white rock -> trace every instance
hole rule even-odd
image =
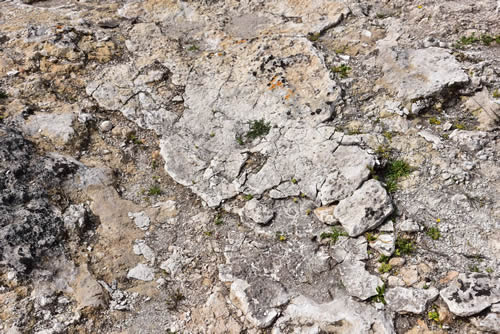
[[[101,123],[99,127],[103,132],[107,132],[110,131],[113,127],[113,125],[111,121],[107,120],[102,122]]]
[[[372,179],[365,182],[362,187],[355,191],[352,196],[340,201],[334,212],[335,216],[340,222],[350,236],[357,236],[367,231],[376,227],[380,224],[392,213],[393,209],[392,203],[390,198],[386,191],[377,180]]]
[[[382,280],[376,276],[369,273],[365,268],[364,262],[360,261],[345,261],[338,265],[341,278],[343,284],[346,288],[349,294],[350,295],[365,300],[377,294],[376,288],[383,285]]]
[[[399,313],[409,313],[420,314],[424,312],[430,302],[437,298],[439,291],[433,287],[426,289],[421,289],[398,287],[394,287],[385,292],[384,296],[388,306],[393,310]]]
[[[458,277],[451,282],[449,286],[440,292],[441,297],[446,303],[451,312],[459,316],[468,316],[476,314],[487,308],[492,304],[500,302],[500,277],[490,277],[487,275],[479,273],[473,273],[469,274],[461,273]]]
[[[154,269],[150,267],[147,265],[140,263],[135,267],[129,270],[127,274],[127,278],[131,278],[144,281],[152,281],[154,278]]]
[[[380,234],[375,241],[370,243],[370,246],[382,254],[386,256],[390,256],[394,253],[395,249],[395,236],[392,234]]]
[[[128,214],[129,218],[133,219],[136,226],[142,230],[147,230],[149,227],[150,223],[150,219],[146,214],[145,212],[131,213],[130,211]]]
[[[256,199],[251,199],[245,203],[244,207],[240,214],[243,219],[249,219],[258,224],[265,225],[269,223],[274,217],[274,213],[272,209],[268,206]]]

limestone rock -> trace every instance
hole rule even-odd
[[[233,304],[241,310],[245,314],[247,319],[255,326],[259,328],[266,328],[272,325],[275,319],[279,316],[280,312],[279,307],[288,303],[289,297],[283,287],[278,283],[270,280],[256,281],[251,284],[243,280],[237,279],[231,285],[230,298]]]
[[[243,219],[245,218],[249,219],[258,224],[265,225],[269,223],[274,217],[274,213],[271,208],[256,199],[251,199],[253,200],[247,201],[240,215]]]
[[[377,180],[372,179],[365,182],[359,189],[354,192],[352,196],[340,201],[334,212],[336,217],[340,222],[350,236],[357,236],[367,231],[376,227],[380,224],[392,213],[393,209],[392,203],[390,198],[386,191]]]
[[[89,273],[86,265],[79,267],[77,276],[71,283],[75,292],[75,298],[78,304],[78,309],[95,310],[101,308],[106,308],[108,301],[108,297],[106,293],[102,287],[93,276]]]
[[[317,303],[307,297],[300,295],[292,300],[274,326],[272,334],[289,333],[315,333],[328,332],[333,330],[338,333],[367,333],[386,334],[395,333],[392,321],[387,318],[382,312],[378,311],[372,306],[368,304],[358,302],[349,297],[340,297],[326,303]]]
[[[32,136],[37,136],[42,135],[47,137],[57,144],[66,144],[74,136],[75,132],[72,126],[73,121],[76,119],[76,114],[69,112],[65,113],[37,113],[29,118],[25,126],[26,131]]]
[[[136,213],[128,213],[129,218],[134,220],[135,225],[142,230],[147,230],[149,227],[150,223],[150,219],[145,212],[138,212]]]
[[[488,313],[486,316],[482,317],[472,317],[471,320],[472,324],[477,328],[483,331],[491,332],[496,333],[500,332],[500,314],[498,313]]]
[[[479,273],[472,273],[468,274],[462,273],[446,288],[440,291],[440,295],[446,303],[451,312],[459,316],[468,316],[476,314],[487,308],[491,305],[500,301],[500,278],[496,277],[491,277],[487,275]]]
[[[154,269],[144,264],[140,263],[135,267],[129,270],[127,276],[127,278],[131,278],[144,281],[152,281],[154,278]]]
[[[383,285],[382,280],[378,277],[370,274],[365,268],[364,262],[360,261],[345,261],[338,265],[342,282],[348,291],[349,295],[357,297],[363,300],[365,300],[377,294],[376,288]]]
[[[379,43],[381,52],[378,60],[382,66],[382,70],[384,74],[383,80],[396,96],[404,101],[417,100],[435,95],[452,86],[467,83],[469,79],[467,75],[461,68],[459,63],[448,50],[435,47],[431,47],[423,49],[411,49],[403,50],[396,47],[385,47],[384,43]]]
[[[409,313],[420,314],[424,312],[428,304],[435,299],[439,295],[439,291],[433,287],[426,289],[421,289],[398,287],[394,287],[385,292],[385,299],[388,306],[393,310],[399,313]]]
[[[407,286],[411,286],[416,283],[418,282],[418,273],[417,266],[415,265],[405,267],[401,268],[400,272],[403,280]]]
[[[420,231],[420,227],[417,223],[410,219],[407,219],[397,225],[399,231],[404,232],[416,232]]]
[[[315,208],[314,213],[319,220],[324,223],[328,225],[334,225],[338,222],[334,215],[334,212],[335,206],[325,206],[323,207]]]
[[[394,253],[395,249],[395,239],[394,234],[380,234],[374,242],[370,243],[370,246],[382,254],[386,256],[390,256]]]

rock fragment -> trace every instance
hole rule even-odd
[[[420,289],[399,287],[395,287],[389,289],[385,294],[385,299],[389,308],[399,313],[407,313],[422,314],[426,309],[427,305],[439,295],[439,291],[435,288],[431,287],[428,289]]]
[[[459,316],[469,316],[479,313],[493,304],[500,302],[500,277],[493,277],[480,273],[470,273],[468,274],[462,273],[446,288],[441,290],[440,294],[443,299],[452,313]]]
[[[378,277],[369,273],[365,268],[365,263],[361,261],[345,261],[338,265],[342,282],[350,295],[365,300],[377,294],[376,288],[383,285],[382,280]]]
[[[242,211],[241,216],[243,219],[245,218],[249,219],[258,224],[265,225],[269,223],[274,217],[274,213],[271,208],[263,203],[256,199],[252,199],[249,201],[247,201]]]
[[[147,265],[140,263],[135,267],[129,270],[127,274],[127,278],[131,278],[144,281],[152,281],[154,278],[154,269],[150,267]]]
[[[359,189],[354,192],[352,196],[340,201],[334,212],[335,216],[340,222],[350,236],[357,236],[365,232],[378,226],[392,213],[393,209],[392,203],[390,198],[386,191],[377,180],[372,179],[365,182]]]

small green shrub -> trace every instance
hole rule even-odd
[[[9,97],[7,93],[4,91],[0,89],[0,99],[5,99]]]
[[[428,312],[428,319],[436,322],[439,322],[439,314],[436,309],[434,309]]]
[[[396,256],[407,255],[411,254],[414,250],[414,246],[413,242],[409,239],[401,237],[398,237],[396,241],[396,248],[395,252]]]
[[[214,224],[217,225],[222,225],[224,222],[222,218],[222,214],[220,213],[219,213],[215,216],[214,220]]]
[[[438,119],[434,117],[432,117],[429,119],[429,123],[432,125],[440,125],[441,123],[442,122]]]
[[[247,201],[251,201],[249,200],[253,199],[254,196],[251,194],[246,194],[245,196],[244,194],[244,199]]]
[[[320,239],[323,239],[330,238],[332,244],[335,244],[340,236],[347,236],[349,235],[345,232],[341,230],[336,228],[337,227],[332,227],[332,232],[326,233],[328,232],[321,233],[320,235]]]
[[[439,229],[436,227],[430,227],[429,229],[428,227],[426,234],[434,240],[437,240],[441,237]]]
[[[385,297],[384,298],[385,290],[385,284],[381,285],[383,286],[378,286],[376,289],[377,295],[373,297],[372,298],[371,300],[375,302],[386,304]]]
[[[365,232],[365,237],[368,242],[371,242],[376,240],[377,238],[377,236],[372,233],[368,232],[366,234]]]
[[[158,185],[154,185],[149,188],[148,193],[149,196],[161,195],[162,191],[161,189]]]
[[[392,265],[391,265],[387,263],[382,263],[379,268],[380,269],[378,269],[380,273],[386,273],[392,270]]]
[[[270,122],[267,122],[263,119],[259,120],[249,121],[250,130],[247,132],[246,137],[251,140],[253,140],[259,137],[262,137],[267,135],[270,131],[271,127]]]
[[[320,37],[320,33],[310,33],[307,35],[307,39],[312,42],[313,42],[317,41]]]
[[[349,65],[342,64],[340,65],[331,67],[331,71],[334,73],[335,73],[341,78],[346,78],[348,77],[348,73],[351,71],[351,67],[347,66]]]

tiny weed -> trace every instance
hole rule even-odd
[[[393,133],[389,131],[385,131],[383,134],[383,135],[387,140],[392,141],[393,135]]]
[[[296,178],[292,178],[291,181],[292,184],[297,184],[298,182]]]
[[[287,240],[287,239],[286,235],[279,231],[277,231],[276,234],[276,239],[281,242],[283,242]]]
[[[386,263],[382,263],[379,268],[380,269],[378,269],[380,273],[386,273],[392,270],[392,266],[390,264]]]
[[[471,272],[479,272],[479,267],[476,265],[472,265],[474,266],[470,266],[469,269]]]
[[[379,145],[375,151],[378,157],[385,159],[389,159],[390,157],[390,152],[391,150],[389,146],[385,145]]]
[[[439,314],[436,309],[432,309],[434,310],[428,312],[428,319],[439,323]]]
[[[379,263],[388,263],[388,262],[390,259],[390,257],[385,255],[381,255],[379,259],[378,260]]]
[[[219,213],[215,216],[214,220],[214,224],[217,225],[222,225],[224,222],[222,218],[222,214],[220,213]]]
[[[167,308],[171,310],[173,310],[177,309],[178,306],[181,301],[185,299],[185,296],[181,293],[179,289],[177,289],[177,290],[171,293],[169,298],[166,303],[167,303]]]
[[[407,255],[411,254],[414,250],[414,246],[413,242],[409,239],[400,237],[396,239],[396,250],[395,252],[396,256]]]
[[[263,119],[259,120],[249,121],[250,130],[247,132],[246,136],[248,139],[253,140],[259,137],[261,137],[266,136],[269,132],[271,128],[270,122],[266,122],[264,121],[266,120]]]
[[[371,298],[373,299],[370,299],[374,302],[386,304],[385,297],[384,299],[385,289],[385,284],[381,285],[383,286],[378,286],[376,289],[377,295]]]
[[[215,133],[213,132],[212,132],[208,135],[211,137],[215,137]]]
[[[5,91],[1,90],[0,91],[0,99],[5,99],[9,97],[7,93]]]
[[[432,125],[440,125],[441,123],[442,122],[438,119],[434,117],[432,117],[429,119],[429,123]]]
[[[188,49],[188,51],[195,52],[195,51],[199,51],[199,47],[195,45],[191,45]]]
[[[240,145],[244,145],[245,143],[241,135],[237,135],[236,138],[237,143]]]
[[[372,233],[368,232],[366,234],[365,232],[365,237],[368,242],[371,242],[376,240],[377,238],[377,236]]]
[[[297,203],[298,202],[298,198],[294,197],[293,200],[294,203]]]
[[[158,185],[154,185],[150,187],[147,194],[149,195],[147,196],[152,196],[161,195],[162,191],[160,187]]]
[[[358,135],[362,133],[360,129],[358,128],[353,128],[348,130],[348,135]]]
[[[395,192],[398,188],[397,183],[399,179],[406,176],[410,174],[412,170],[411,166],[403,160],[389,160],[384,170],[384,180],[386,184],[386,188],[389,193]]]
[[[491,274],[495,271],[491,268],[489,266],[487,269],[486,267],[486,272],[490,274]]]
[[[307,35],[307,39],[312,42],[313,42],[317,41],[320,37],[320,33],[310,33]]]
[[[244,200],[248,201],[252,200],[254,196],[251,194],[247,194],[245,195],[244,196]]]
[[[441,237],[439,229],[436,227],[431,227],[429,228],[428,228],[427,232],[426,232],[428,236],[432,238],[433,240],[437,240]]]
[[[143,143],[144,142],[140,139],[134,134],[131,134],[128,136],[128,140],[136,145],[142,145]]]
[[[307,213],[305,214],[309,216],[311,214],[312,210],[311,209],[307,209],[305,213]]]
[[[499,89],[495,89],[492,94],[493,97],[496,98],[500,98],[500,91]]]
[[[466,128],[464,124],[462,123],[455,123],[454,126],[454,128],[460,130],[464,130]]]
[[[348,77],[348,73],[351,71],[351,67],[347,66],[349,65],[342,64],[339,66],[334,66],[329,69],[334,73],[339,74],[337,75],[341,78],[346,78]]]
[[[204,234],[208,237],[212,236],[213,232],[214,231],[205,231]]]
[[[349,235],[345,232],[334,227],[332,227],[332,232],[329,233],[325,232],[320,234],[320,239],[330,238],[332,244],[335,244],[340,236],[347,236]]]

